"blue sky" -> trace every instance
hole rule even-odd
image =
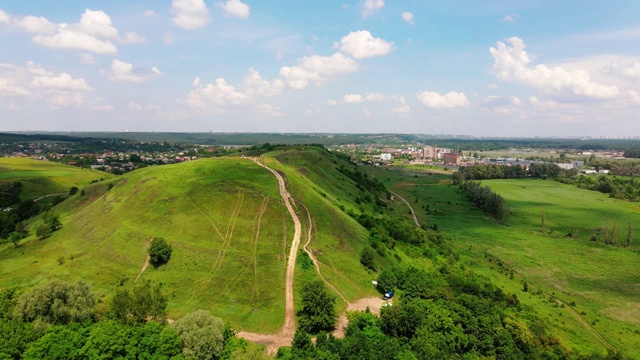
[[[358,1],[241,0],[43,1],[0,1],[0,130],[32,130],[324,132],[389,132],[491,136],[640,136],[640,1],[411,1],[368,0]]]

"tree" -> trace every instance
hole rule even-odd
[[[366,247],[362,250],[361,254],[360,259],[361,264],[365,266],[367,268],[373,271],[376,271],[375,257],[375,253],[370,247]]]
[[[42,223],[36,227],[36,236],[41,240],[46,238],[50,236],[52,233],[50,226],[45,223]]]
[[[150,248],[149,249],[150,261],[154,266],[158,266],[163,264],[169,261],[172,251],[171,246],[161,237],[156,237],[151,240]]]
[[[43,219],[45,223],[49,226],[52,232],[57,230],[61,228],[63,226],[62,225],[57,214],[48,212],[44,215]]]
[[[225,325],[221,318],[214,317],[209,311],[199,310],[174,322],[173,327],[183,342],[183,355],[186,357],[194,357],[198,359],[217,359],[223,351],[225,341],[224,337]]]
[[[78,187],[74,186],[70,188],[69,195],[72,196],[76,194],[79,190]]]
[[[149,319],[160,322],[164,322],[166,317],[166,312],[167,300],[164,294],[162,293],[160,284],[153,285],[150,281],[146,281],[130,290],[124,289],[117,291],[110,305],[109,312],[110,317],[126,324],[137,323],[141,324],[145,322]]]
[[[307,359],[312,358],[315,352],[315,347],[312,342],[309,334],[300,329],[297,329],[294,335],[292,345],[292,354],[294,358],[299,359]]]
[[[298,312],[300,328],[306,332],[314,334],[322,330],[329,331],[333,329],[337,319],[337,315],[334,306],[336,301],[336,297],[330,294],[327,290],[324,284],[319,279],[306,284],[302,289],[302,309]]]
[[[21,295],[13,311],[13,315],[15,319],[31,322],[37,321],[43,323],[56,325],[63,324],[67,324],[71,322],[81,322],[93,319],[95,302],[94,297],[87,284],[81,281],[75,283],[71,283],[60,281],[53,281],[53,282],[37,286],[30,291]]]

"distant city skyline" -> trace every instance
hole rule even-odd
[[[476,137],[565,137],[626,138],[640,136],[640,1],[593,2],[528,0],[504,1],[334,1],[166,0],[16,1],[0,0],[0,131],[122,131],[229,132],[465,134]]]

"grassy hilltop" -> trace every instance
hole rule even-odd
[[[113,178],[111,174],[95,170],[85,169],[52,162],[37,160],[26,158],[4,158],[0,157],[0,183],[19,181],[23,183],[23,189],[22,196],[23,200],[32,200],[45,195],[63,193],[68,193],[70,188],[74,186],[81,187],[86,185],[93,181]]]
[[[136,279],[162,282],[169,297],[169,317],[178,317],[198,309],[206,309],[244,329],[274,333],[282,324],[284,309],[284,274],[294,226],[278,192],[278,182],[270,172],[247,159],[237,157],[201,160],[173,165],[144,168],[117,178],[85,186],[83,190],[55,207],[64,226],[46,240],[36,240],[33,234],[18,248],[8,245],[0,247],[0,288],[16,285],[29,286],[55,279],[85,280],[107,304],[110,296],[117,288],[130,286]],[[366,231],[337,207],[356,208],[352,193],[361,194],[354,182],[338,173],[337,166],[353,166],[318,147],[279,149],[264,156],[262,161],[283,173],[297,205],[296,211],[303,222],[303,243],[307,242],[308,218],[303,203],[310,209],[313,226],[312,247],[326,268],[326,277],[350,300],[376,293],[370,284],[371,278],[358,261],[359,251],[366,243]],[[163,237],[173,246],[173,253],[168,264],[155,268],[151,266],[141,273],[150,240],[154,237]],[[286,151],[297,152],[296,158],[324,162],[307,173],[286,162]],[[296,271],[296,282],[305,281],[316,277],[314,270]],[[322,169],[331,173],[313,173]],[[41,221],[35,218],[32,227]]]

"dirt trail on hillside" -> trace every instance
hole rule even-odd
[[[33,200],[35,202],[37,202],[45,198],[55,196],[60,196],[69,194],[67,192],[63,192],[63,193],[50,194],[39,197]]]
[[[150,260],[150,255],[147,251],[147,254],[145,260],[141,269],[139,273],[136,277],[134,281],[134,282],[138,282],[137,281],[147,268],[149,266]],[[149,247],[151,243],[151,239],[149,242]]]
[[[285,318],[283,326],[278,334],[259,334],[240,331],[238,336],[255,343],[266,345],[268,354],[274,354],[280,346],[291,346],[292,341],[295,330],[295,313],[293,293],[293,285],[296,260],[301,237],[301,223],[293,208],[291,195],[287,192],[285,181],[280,173],[263,164],[257,158],[248,158],[257,164],[271,172],[277,179],[279,183],[279,192],[294,222],[294,234],[287,264],[285,290]]]
[[[295,314],[293,294],[293,281],[297,254],[301,238],[301,223],[299,217],[295,214],[293,199],[286,189],[286,185],[284,179],[280,173],[263,164],[256,158],[248,158],[269,171],[278,179],[280,194],[294,222],[294,236],[287,263],[285,295],[286,302],[285,311],[285,320],[282,328],[278,334],[262,334],[243,331],[238,332],[237,336],[254,343],[266,346],[266,355],[275,355],[280,347],[292,345],[293,336],[295,332]],[[307,235],[307,240],[303,246],[303,250],[308,254],[312,261],[318,275],[347,305],[347,311],[363,311],[367,308],[378,316],[381,308],[385,301],[378,297],[363,298],[353,303],[349,302],[336,288],[325,279],[320,270],[319,262],[308,246],[311,242],[313,230],[313,222],[309,209],[301,203],[307,213],[309,224]],[[344,313],[340,315],[336,330],[332,333],[337,337],[344,338],[344,333],[349,321]]]
[[[396,193],[391,191],[389,192],[395,196],[396,196],[404,202],[406,203],[406,204],[409,208],[413,217],[415,223],[417,227],[420,227],[421,226],[416,215],[416,213],[412,207],[409,202],[399,195]]]
[[[556,298],[556,302],[560,305],[564,305],[567,310],[590,332],[606,347],[611,350],[616,351],[615,347],[611,344],[605,339],[587,322],[571,307],[560,300]]]

